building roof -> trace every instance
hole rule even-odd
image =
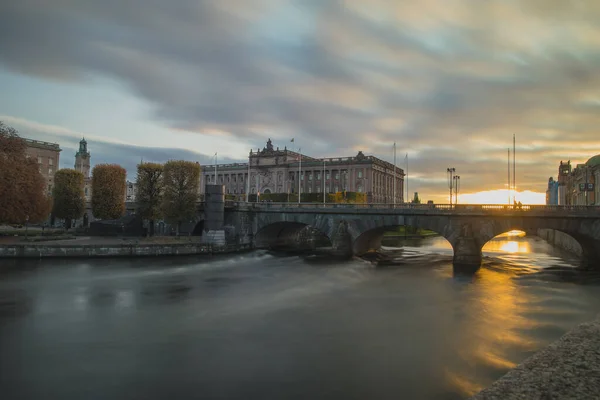
[[[60,152],[61,150],[59,146],[59,144],[36,140],[24,138],[23,139],[28,147],[38,148],[43,149],[51,150]]]
[[[600,154],[599,154],[590,158],[585,164],[588,166],[596,166],[600,165]]]

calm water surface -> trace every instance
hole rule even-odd
[[[463,399],[488,385],[518,363],[581,322],[591,319],[600,311],[600,276],[596,273],[575,272],[573,261],[538,238],[510,238],[495,239],[486,246],[484,267],[473,275],[454,275],[451,263],[451,249],[443,238],[387,245],[404,245],[398,263],[381,268],[362,260],[339,261],[317,260],[258,252],[225,257],[87,260],[3,261],[0,276],[0,399],[166,399],[195,398],[220,399]]]

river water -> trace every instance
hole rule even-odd
[[[403,246],[398,263],[379,267],[363,260],[336,261],[275,254],[260,251],[233,256],[137,259],[2,261],[0,276],[0,397],[4,399],[187,399],[463,399],[487,386],[518,363],[581,322],[591,319],[600,311],[600,274],[574,271],[574,261],[537,238],[506,237],[487,243],[483,268],[471,275],[453,274],[450,245],[441,237],[413,242],[388,242],[387,246]]]

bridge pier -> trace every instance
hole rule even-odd
[[[480,238],[475,235],[472,224],[470,223],[463,223],[460,228],[454,230],[455,233],[451,235],[450,241],[452,245],[454,254],[453,257],[453,263],[455,270],[466,271],[464,272],[475,271],[481,266],[482,258],[482,247]]]
[[[474,272],[480,268],[482,261],[482,253],[481,248],[477,241],[474,237],[459,237],[453,247],[454,253],[453,260],[453,264],[455,271],[466,272]]]

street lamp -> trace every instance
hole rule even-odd
[[[453,190],[454,182],[453,180],[455,172],[456,171],[454,167],[448,167],[447,170],[448,184],[449,190],[450,196],[449,194],[450,206],[452,206],[452,202]]]
[[[458,204],[458,196],[460,185],[460,176],[456,175],[453,177],[454,183],[455,202],[455,204]]]

